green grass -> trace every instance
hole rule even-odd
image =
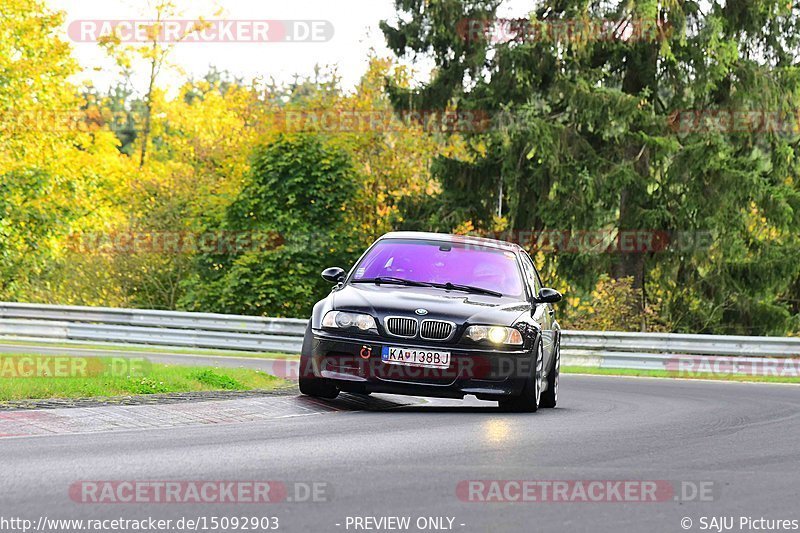
[[[707,373],[692,374],[672,371],[650,370],[616,369],[578,366],[566,366],[561,368],[561,373],[619,376],[644,377],[670,378],[710,380],[742,382],[773,383],[791,383],[800,384],[800,377],[784,376],[760,376],[738,375],[723,375]]]
[[[288,384],[284,380],[257,370],[234,368],[191,367],[156,364],[148,364],[139,372],[132,372],[127,376],[125,372],[107,372],[100,375],[91,375],[76,377],[23,377],[19,376],[9,377],[8,372],[0,378],[0,401],[31,399],[74,398],[122,396],[180,392],[211,391],[224,390],[241,391],[259,389],[272,389]],[[24,356],[13,354],[5,357],[19,358]],[[58,359],[85,359],[83,358],[60,358]]]

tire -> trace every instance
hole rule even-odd
[[[558,396],[559,379],[560,369],[560,338],[555,349],[555,354],[553,362],[553,367],[548,374],[547,381],[548,385],[547,390],[542,393],[540,401],[540,407],[547,408],[555,408],[557,404]]]
[[[527,378],[521,394],[518,396],[502,400],[498,402],[501,409],[516,412],[536,412],[540,406],[541,390],[541,379],[543,371],[543,351],[541,338],[538,338],[535,347],[536,361],[530,376]]]
[[[299,377],[299,389],[302,394],[313,397],[327,399],[334,399],[339,395],[339,391],[336,386],[327,379],[318,377],[314,375],[311,358],[313,338],[310,322],[305,333],[303,344],[301,350]]]

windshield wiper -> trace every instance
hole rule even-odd
[[[380,276],[380,277],[357,279],[351,281],[351,283],[372,283],[379,284],[383,283],[422,287],[434,287],[434,284],[395,277],[390,277]]]
[[[356,279],[351,281],[351,283],[359,283],[392,284],[421,287],[426,287],[441,288],[447,290],[456,290],[489,295],[497,297],[501,297],[502,293],[492,290],[474,286],[449,283],[438,283],[415,281],[402,278],[387,276],[378,276],[380,277]]]
[[[484,288],[468,285],[455,284],[448,282],[444,284],[435,284],[435,286],[443,288],[447,290],[457,290],[474,293],[484,294],[499,297],[503,296],[502,293],[488,289]]]

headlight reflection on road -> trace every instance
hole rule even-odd
[[[493,445],[505,444],[511,432],[510,424],[507,420],[499,419],[489,419],[482,424],[484,432],[484,439],[486,443]]]

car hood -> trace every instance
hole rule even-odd
[[[422,318],[447,320],[457,323],[508,325],[513,325],[523,313],[530,312],[531,307],[528,302],[508,297],[499,297],[433,288],[387,285],[358,284],[345,286],[331,294],[333,309],[367,313],[382,321],[387,316],[416,316],[416,309],[424,309],[429,312]]]

